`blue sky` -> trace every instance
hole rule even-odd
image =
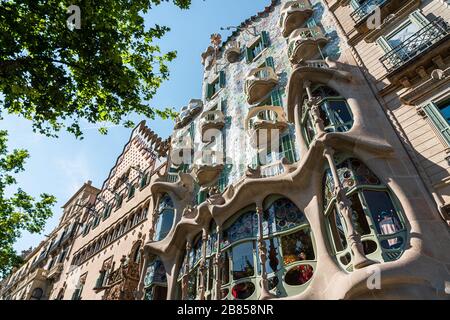
[[[18,176],[18,185],[33,196],[45,192],[55,195],[59,201],[54,208],[54,216],[48,220],[45,230],[42,235],[32,235],[24,232],[22,237],[15,245],[15,249],[19,252],[37,244],[57,225],[61,212],[60,208],[82,184],[88,180],[92,180],[95,186],[100,188],[130,135],[131,130],[119,127],[110,128],[108,136],[101,136],[91,125],[86,125],[84,132],[86,137],[83,141],[79,141],[69,134],[61,133],[59,139],[52,139],[32,132],[30,123],[25,120],[6,115],[0,123],[0,128],[9,131],[9,148],[26,148],[31,156],[26,165],[26,171]],[[151,10],[145,19],[149,26],[154,24],[167,25],[172,29],[159,43],[163,51],[178,50],[178,58],[170,65],[171,75],[170,80],[164,83],[153,100],[151,106],[163,108],[169,106],[179,109],[191,99],[201,97],[202,68],[200,54],[209,46],[209,38],[212,33],[220,32],[225,40],[229,31],[220,31],[220,27],[239,25],[244,20],[262,10],[270,4],[270,0],[194,0],[190,10],[181,10],[170,4],[165,3]],[[173,122],[169,120],[163,121],[159,119],[146,123],[164,139],[172,132]],[[143,120],[136,117],[136,121]]]

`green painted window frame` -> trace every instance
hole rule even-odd
[[[446,143],[448,148],[450,146],[450,125],[446,119],[444,118],[439,109],[439,103],[431,102],[421,107],[422,109],[430,120],[442,138]],[[445,101],[442,103],[450,103],[450,101]]]
[[[246,55],[246,61],[247,63],[251,63],[260,55],[263,50],[269,47],[270,47],[270,37],[268,32],[266,31],[261,31],[260,35],[260,39],[254,44],[250,47],[244,47],[245,57]],[[255,53],[255,48],[259,48],[259,53],[258,51],[256,55]]]
[[[295,146],[295,140],[291,133],[290,133],[280,138],[281,142],[280,144],[281,152],[287,160],[291,162],[292,163],[294,163],[298,161],[298,159]]]

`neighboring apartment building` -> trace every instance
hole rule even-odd
[[[63,212],[62,216],[58,225],[42,242],[25,257],[24,264],[16,270],[2,283],[0,291],[0,299],[27,300],[35,300],[48,299],[58,294],[58,289],[65,280],[65,277],[70,267],[70,257],[73,251],[75,240],[87,215],[87,208],[94,203],[97,194],[99,190],[91,185],[90,181],[82,186],[67,202],[62,208]]]
[[[93,213],[87,215],[70,251],[69,268],[47,297],[70,299],[230,299],[312,299],[405,298],[446,299],[445,282],[450,281],[449,218],[450,188],[449,151],[449,25],[450,10],[446,1],[344,0],[274,0],[264,10],[235,27],[227,27],[234,32],[224,42],[217,33],[211,37],[211,45],[202,55],[204,74],[201,99],[193,99],[181,111],[170,139],[164,142],[142,124],[137,127],[95,200]]]

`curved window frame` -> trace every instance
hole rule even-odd
[[[325,113],[330,123],[329,125],[324,128],[327,133],[337,132],[341,132],[341,133],[350,131],[353,127],[354,123],[354,115],[348,103],[346,98],[341,95],[331,88],[323,85],[318,85],[313,90],[313,95],[317,96],[318,91],[322,91],[319,93],[326,93],[323,89],[329,90],[331,94],[326,96],[319,95],[321,98],[319,105],[321,109],[321,112]],[[317,134],[310,111],[310,107],[307,106],[308,96],[304,100],[302,107],[301,119],[302,135],[308,146],[312,143]],[[331,111],[330,113],[331,108],[329,106],[329,102],[343,102],[352,120],[342,123],[335,121],[335,117]],[[345,128],[345,130],[338,130],[341,128]],[[323,119],[325,123],[325,119]]]
[[[158,206],[158,214],[155,228],[154,241],[160,241],[164,240],[173,228],[175,221],[175,210],[172,198],[168,194],[164,194],[160,199]],[[162,230],[164,219],[167,214],[171,214],[171,220],[170,227],[166,230]],[[165,199],[169,199],[166,202]]]
[[[372,260],[383,262],[393,261],[398,259],[403,254],[407,238],[406,220],[400,203],[388,186],[371,171],[364,162],[351,156],[340,156],[336,163],[338,166],[344,162],[357,160],[369,170],[371,174],[379,180],[379,184],[362,184],[357,182],[351,187],[347,188],[346,194],[349,199],[358,199],[358,203],[367,223],[368,233],[360,234],[363,245],[367,244],[364,249],[367,257]],[[348,234],[346,223],[336,203],[336,198],[334,195],[326,204],[325,199],[326,178],[329,168],[325,168],[323,182],[323,192],[322,194],[324,207],[323,211],[325,217],[327,234],[331,244],[331,248],[340,266],[345,270],[349,272],[353,271],[351,248],[347,240]],[[377,192],[384,193],[388,196],[399,224],[402,227],[394,233],[385,235],[379,233],[376,226],[378,224],[373,220],[374,213],[369,207],[365,194],[365,192]],[[336,244],[336,234],[333,235],[333,227],[330,222],[330,217],[333,212],[339,215],[346,244],[345,248],[339,249]],[[401,238],[398,248],[385,248],[382,244],[383,241],[391,241]],[[376,243],[376,248],[372,253],[369,247],[370,242]],[[353,206],[356,204],[352,202]]]

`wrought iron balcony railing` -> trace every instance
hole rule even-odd
[[[376,8],[381,6],[387,2],[389,0],[367,0],[366,2],[362,4],[350,15],[355,22],[357,23],[361,21],[373,13]]]
[[[436,19],[411,36],[405,41],[384,55],[380,60],[389,73],[398,69],[408,62],[422,54],[429,49],[435,44],[446,37],[450,34],[450,25],[442,19]]]

